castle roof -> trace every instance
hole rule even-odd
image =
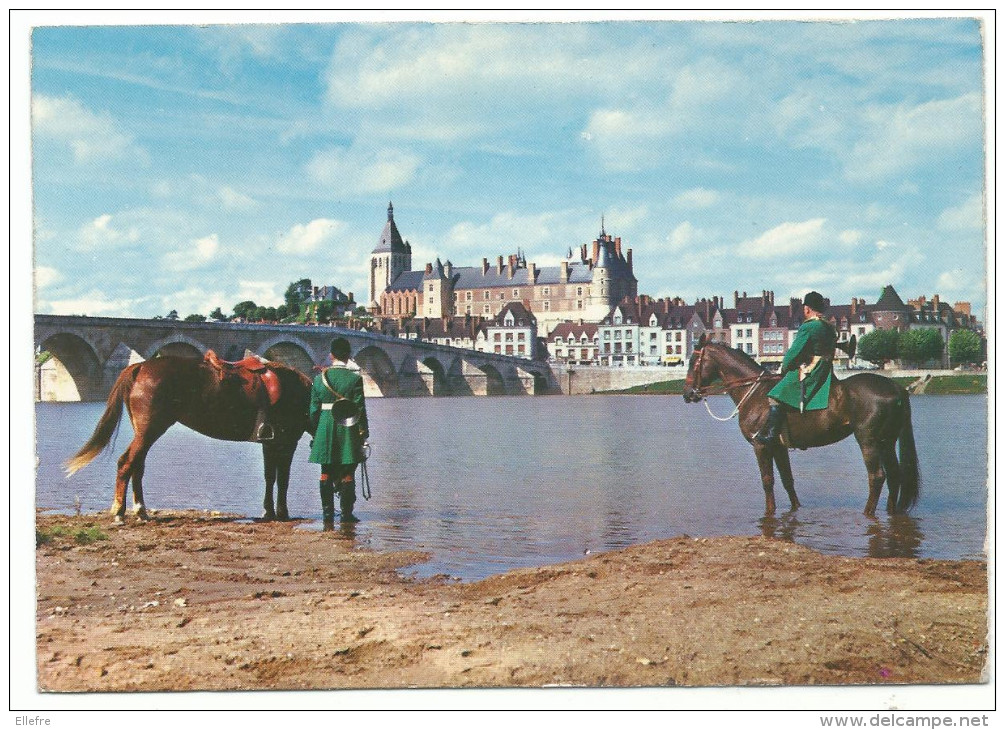
[[[387,222],[384,227],[377,246],[371,253],[384,253],[388,252],[397,253],[406,253],[410,252],[410,247],[403,240],[394,221],[393,214],[393,205],[389,202],[387,217]]]
[[[885,285],[878,301],[872,306],[872,310],[878,312],[895,312],[910,311],[910,309],[899,296],[892,285]]]

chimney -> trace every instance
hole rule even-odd
[[[482,267],[482,275],[485,276],[489,267],[489,266],[487,258],[483,258]]]
[[[630,272],[632,271],[633,265],[633,261],[632,250],[630,247],[627,251],[627,264]]]
[[[938,294],[934,294],[932,299],[933,309],[937,312],[939,308],[940,302],[940,298]]]
[[[515,265],[515,257],[510,254],[507,266],[507,278],[512,279],[514,275]]]
[[[535,263],[531,262],[528,266],[528,281],[533,284],[537,282],[537,279],[540,272],[537,268]]]
[[[431,274],[432,272],[432,264],[427,262],[425,266],[425,273],[427,274]]]
[[[567,261],[562,261],[560,267],[560,283],[567,283],[569,278],[569,265]]]
[[[587,244],[582,244],[580,250],[580,256],[581,262],[585,263],[587,260]]]
[[[599,240],[594,240],[592,248],[592,256],[591,260],[594,266],[599,258],[599,247],[600,245]]]
[[[850,312],[853,316],[857,314],[857,299],[852,296],[850,306]]]
[[[739,292],[736,290],[734,290],[734,308],[738,307],[739,296]]]
[[[615,252],[618,258],[621,258],[621,238],[618,236],[615,240]]]
[[[497,258],[497,274],[502,274],[503,268],[503,256],[499,255]]]

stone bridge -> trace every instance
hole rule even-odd
[[[104,401],[120,371],[129,364],[166,354],[200,357],[210,348],[225,360],[240,360],[249,351],[270,360],[285,363],[311,376],[315,365],[327,364],[331,339],[344,336],[352,345],[352,358],[363,374],[366,396],[510,395],[559,393],[560,385],[547,363],[334,327],[297,325],[270,325],[68,316],[35,314],[34,335],[36,353],[49,352],[50,358],[36,365],[35,400],[60,401]]]

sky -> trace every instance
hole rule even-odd
[[[369,259],[393,201],[397,226],[412,247],[415,270],[438,258],[462,267],[521,250],[537,266],[553,265],[605,228],[632,250],[640,294],[695,298],[772,289],[778,301],[816,289],[838,304],[859,296],[872,303],[889,283],[906,299],[923,295],[972,302],[980,319],[986,315],[984,52],[980,19],[939,17],[853,20],[683,21],[670,16],[639,22],[358,22],[167,25],[54,25],[61,16],[44,16],[31,30],[31,155],[35,312],[133,317],[230,311],[239,301],[278,306],[289,283],[304,278],[351,292],[364,303]]]

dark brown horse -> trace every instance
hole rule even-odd
[[[146,457],[152,445],[176,422],[212,438],[233,441],[249,440],[258,422],[261,405],[244,387],[238,373],[224,374],[205,359],[163,356],[129,366],[122,371],[108,397],[106,409],[89,440],[67,464],[67,474],[72,474],[89,463],[108,446],[118,426],[124,404],[128,410],[135,435],[127,450],[119,457],[114,500],[111,511],[120,522],[125,514],[127,484],[132,481],[135,514],[141,519],[147,519],[143,498],[142,481]],[[298,442],[308,426],[307,416],[311,385],[307,377],[294,369],[275,363],[268,363],[267,368],[278,380],[278,399],[269,409],[269,419],[276,437],[263,443],[266,490],[264,504],[264,519],[288,519],[287,494],[292,459]],[[277,501],[273,506],[273,487],[278,484]]]
[[[884,482],[888,485],[887,512],[908,512],[917,501],[920,487],[920,474],[912,427],[908,392],[890,379],[871,373],[858,374],[843,380],[833,379],[827,408],[803,413],[789,411],[787,426],[780,441],[763,446],[752,438],[766,422],[769,405],[767,393],[781,377],[768,373],[748,355],[724,345],[708,342],[702,335],[690,360],[683,395],[686,402],[698,402],[714,392],[728,393],[736,405],[733,415],[738,415],[741,433],[753,446],[765,494],[767,515],[775,512],[774,471],[776,466],[793,509],[799,508],[788,452],[790,448],[805,449],[833,444],[853,434],[860,446],[868,474],[869,494],[865,509],[866,516],[874,516]],[[899,440],[899,461],[896,446]]]

